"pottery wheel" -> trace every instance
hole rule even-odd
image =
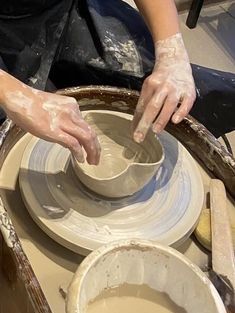
[[[93,193],[80,183],[73,171],[70,159],[70,152],[59,145],[50,143],[34,137],[29,142],[24,152],[20,168],[19,181],[22,195],[27,208],[34,221],[52,238],[64,246],[80,254],[86,254],[104,244],[119,239],[137,238],[153,240],[168,245],[176,245],[187,239],[194,229],[200,214],[204,197],[203,183],[196,163],[188,152],[176,139],[165,131],[159,136],[165,151],[165,160],[157,174],[146,187],[132,196],[120,199],[107,199]],[[114,113],[129,118],[130,114]],[[107,113],[111,111],[103,111]]]

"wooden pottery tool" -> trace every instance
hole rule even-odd
[[[221,181],[216,179],[212,179],[210,187],[211,220],[212,242],[212,267],[214,272],[217,279],[214,282],[226,306],[231,313],[235,312],[235,265],[234,252],[233,248],[231,227],[227,210],[226,203],[226,193],[224,185]]]

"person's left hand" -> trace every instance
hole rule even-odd
[[[180,34],[177,34],[165,40],[159,41],[156,48],[158,55],[155,66],[152,73],[144,82],[136,109],[133,121],[134,140],[138,142],[142,142],[151,126],[155,133],[160,133],[165,127],[172,116],[173,123],[179,123],[189,112],[195,100],[196,96],[194,81],[191,68],[185,48]]]

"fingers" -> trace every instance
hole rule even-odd
[[[156,117],[159,113],[164,103],[167,96],[167,90],[160,90],[159,92],[157,91],[154,93],[150,100],[147,104],[140,120],[135,130],[134,135],[134,140],[139,143],[143,141],[148,131]]]
[[[138,125],[147,104],[153,94],[153,90],[149,88],[148,78],[147,78],[144,83],[142,87],[140,95],[136,108],[132,123],[132,129],[133,133],[135,132],[136,128]]]
[[[179,101],[176,97],[168,96],[165,101],[164,105],[161,112],[156,120],[153,125],[153,130],[155,133],[159,133],[163,130],[170,119],[176,108]]]
[[[165,127],[172,115],[172,122],[176,124],[181,122],[185,116],[187,116],[193,105],[195,97],[191,96],[186,96],[183,100],[179,108],[175,111],[179,102],[179,99],[168,96],[164,104],[164,106],[159,116],[155,122],[153,126],[153,131],[156,133],[160,133]]]
[[[140,95],[135,111],[131,126],[133,135],[134,135],[136,128],[138,125],[144,111],[145,107],[145,105],[144,98]]]
[[[67,133],[60,131],[57,135],[57,142],[66,148],[68,148],[72,153],[77,160],[81,163],[85,162],[84,161],[84,156],[82,150],[82,148],[78,141],[72,136]]]
[[[78,126],[72,123],[67,123],[63,125],[63,131],[74,137],[81,144],[85,150],[87,154],[87,161],[89,164],[93,164],[97,165],[99,162],[100,157],[100,153],[101,151],[99,142],[95,133],[83,120],[80,124],[80,121]]]
[[[93,164],[97,165],[99,163],[100,155],[101,150],[99,142],[95,133],[87,123],[83,119],[78,105],[69,109],[63,114],[61,116],[63,122],[60,127],[63,131],[63,132],[67,133],[75,138],[81,145],[85,149],[87,156],[87,161],[89,164]]]
[[[191,95],[193,96],[185,96],[179,108],[174,114],[172,118],[172,122],[176,124],[180,123],[183,119],[190,111],[192,107],[195,100],[195,95]]]

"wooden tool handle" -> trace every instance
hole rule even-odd
[[[210,190],[211,216],[212,243],[212,260],[213,270],[222,278],[230,283],[234,290],[235,284],[235,270],[234,255],[232,239],[231,227],[226,204],[226,193],[225,188],[221,180],[214,179],[211,181]]]

